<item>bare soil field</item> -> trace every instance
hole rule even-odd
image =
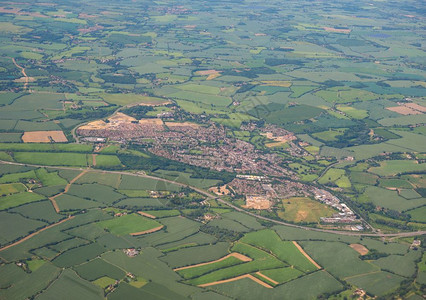
[[[68,142],[67,138],[66,137],[63,132],[64,131],[34,131],[28,132],[28,131],[23,134],[22,138],[23,142],[28,143],[49,143],[53,141],[56,142]]]
[[[350,244],[349,246],[356,251],[361,255],[365,255],[368,254],[369,250],[364,246],[360,244]]]
[[[388,110],[396,112],[402,115],[415,115],[422,114],[422,112],[418,111],[406,106],[398,106],[394,107],[387,107]]]
[[[156,219],[157,217],[147,213],[140,211],[138,211],[138,215],[139,214],[146,217],[153,219]]]
[[[259,271],[260,272],[256,272],[256,274],[275,284],[279,284],[280,283],[276,281],[263,274]]]

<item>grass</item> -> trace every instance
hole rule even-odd
[[[265,249],[273,253],[276,257],[285,262],[291,266],[293,266],[303,272],[309,272],[317,269],[297,248],[292,242],[288,241],[282,241],[277,234],[272,230],[268,229],[249,233],[244,236],[241,240],[243,242],[260,248]]]
[[[22,205],[28,203],[39,201],[45,198],[44,196],[39,195],[35,193],[27,192],[20,192],[22,193],[18,193],[2,197],[0,200],[0,210],[3,210]]]
[[[87,166],[87,158],[85,154],[71,153],[48,153],[26,152],[17,152],[14,154],[14,158],[17,162],[24,163],[40,165],[59,166],[76,166],[83,167]]]
[[[58,175],[58,172],[48,172],[45,168],[41,168],[34,171],[37,177],[41,182],[44,186],[49,186],[66,185],[67,181]]]
[[[130,214],[132,215],[127,215],[119,217],[115,217],[114,219],[98,222],[97,225],[108,230],[110,232],[117,235],[125,235],[133,233],[140,232],[152,229],[161,226],[161,224],[151,219],[138,215]]]
[[[268,269],[282,267],[284,266],[284,263],[266,252],[259,249],[246,244],[240,243],[236,243],[232,249],[232,251],[238,252],[248,256],[254,259],[250,262],[213,271],[197,278],[187,281],[194,285],[198,285],[203,284],[234,277],[264,269]]]
[[[65,268],[80,264],[96,257],[105,251],[105,249],[96,243],[92,243],[92,244],[81,246],[77,248],[74,248],[65,252],[59,256],[55,258],[52,262],[59,267]]]
[[[336,211],[328,206],[321,203],[305,197],[295,197],[291,198],[282,200],[284,211],[277,211],[278,215],[280,218],[294,222],[319,222],[321,217],[329,217]]]
[[[114,284],[115,282],[115,280],[106,276],[99,278],[92,282],[93,284],[98,286],[104,289],[109,286]]]
[[[395,175],[399,173],[411,172],[420,171],[426,171],[426,166],[422,164],[417,163],[417,161],[411,160],[393,160],[389,161],[384,161],[380,162],[380,167],[373,167],[369,169],[369,172],[374,173],[380,176],[388,176]]]
[[[101,288],[86,281],[78,277],[76,273],[68,269],[64,270],[57,280],[46,290],[38,297],[41,299],[53,299],[64,298],[64,295],[71,295],[78,298],[90,300],[95,299],[103,299],[103,292]]]
[[[121,162],[117,156],[109,155],[97,155],[96,158],[96,167],[100,167],[100,168],[104,167],[105,168],[109,167],[120,166],[121,164]]]
[[[368,274],[364,274],[366,275],[346,279],[349,283],[363,289],[370,294],[378,296],[382,296],[393,290],[397,288],[404,279],[403,277],[386,272],[379,272]]]
[[[190,279],[201,276],[205,274],[213,271],[243,263],[242,261],[236,258],[231,256],[221,261],[201,266],[185,269],[177,271],[177,273],[183,277],[185,279]]]
[[[345,130],[346,129],[329,129],[329,130],[316,133],[313,133],[312,135],[313,137],[323,141],[336,141],[338,136],[342,136]]]
[[[24,184],[20,183],[12,183],[10,184],[0,184],[0,195],[3,196],[17,193],[26,191],[27,189]]]
[[[126,272],[119,268],[99,258],[95,259],[91,261],[78,266],[73,269],[78,273],[78,275],[84,279],[91,281],[104,277],[113,278],[111,279],[118,280],[122,279],[126,276]]]
[[[28,268],[29,268],[31,272],[34,272],[46,263],[46,261],[45,260],[37,259],[34,259],[27,261]]]
[[[287,268],[282,268],[266,270],[261,271],[261,273],[274,280],[280,283],[284,283],[288,281],[292,280],[303,275],[304,273],[296,269],[289,267],[285,267]]]
[[[111,104],[116,104],[121,106],[138,103],[138,104],[155,105],[162,105],[169,102],[168,101],[168,100],[163,98],[146,96],[137,94],[109,94],[105,93],[98,95],[101,97],[107,102]]]
[[[346,244],[338,242],[308,241],[301,242],[301,244],[309,255],[326,270],[338,278],[347,277],[380,270],[379,268],[367,262],[360,259],[358,253]]]

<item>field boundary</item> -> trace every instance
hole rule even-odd
[[[177,271],[187,269],[194,268],[202,266],[211,264],[222,261],[230,257],[234,257],[244,262],[248,262],[253,260],[251,258],[239,253],[233,252],[219,259],[212,261],[198,264],[194,265],[187,266],[173,269],[175,271]]]
[[[316,267],[319,269],[322,269],[322,267],[311,258],[304,250],[296,241],[293,241],[293,243],[302,254]]]
[[[269,281],[277,285],[280,283],[263,274],[259,271],[257,272],[256,273],[256,274]]]
[[[155,232],[160,230],[165,226],[163,225],[156,227],[151,229],[139,232],[131,233],[129,234],[132,236],[137,236],[146,234]]]
[[[59,213],[60,211],[59,207],[55,199],[55,198],[67,193],[72,184],[85,174],[89,171],[88,170],[84,170],[74,178],[65,186],[64,191],[58,194],[51,197],[49,197],[49,199],[54,207],[56,213]]]
[[[139,214],[143,216],[153,219],[156,219],[157,217],[153,215],[146,213],[142,211],[138,211],[138,215]]]
[[[53,227],[61,224],[65,222],[74,218],[76,216],[69,216],[69,217],[58,222],[45,227],[25,237],[14,243],[1,248],[0,247],[0,252],[7,249],[17,245],[25,241],[42,232]]]
[[[209,283],[198,285],[200,287],[206,287],[224,283],[231,282],[246,278],[250,279],[259,284],[267,288],[273,288],[272,286],[266,283],[250,274],[246,274],[242,275],[224,280],[217,281]]]

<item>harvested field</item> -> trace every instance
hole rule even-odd
[[[262,81],[263,84],[268,86],[283,87],[289,87],[291,86],[291,82],[289,81],[281,81],[270,80],[266,81]]]
[[[352,31],[349,29],[339,29],[331,27],[323,27],[324,30],[328,32],[343,33],[348,34]]]
[[[239,253],[233,252],[235,253],[231,253],[221,258],[214,261],[206,262],[207,263],[202,263],[174,269],[174,271],[177,271],[192,268],[198,267],[211,264],[222,261],[230,257],[234,257],[244,262],[248,262],[253,260],[251,258]]]
[[[219,71],[213,69],[211,70],[204,70],[196,72],[198,75],[202,75],[202,76],[206,75],[210,75],[219,73]]]
[[[267,288],[273,288],[273,287],[264,282],[257,278],[249,274],[244,274],[246,275],[243,275],[228,279],[214,282],[203,284],[199,285],[199,287],[205,287],[220,284],[235,281],[245,278],[248,278],[261,285]]]
[[[420,111],[418,111],[406,106],[397,106],[395,107],[389,107],[385,108],[387,109],[394,112],[404,115],[418,115],[423,113]]]
[[[140,211],[138,211],[138,215],[139,214],[146,217],[153,219],[157,218],[156,216]]]
[[[67,138],[66,137],[63,132],[64,131],[33,131],[29,132],[27,131],[23,134],[22,138],[23,142],[28,143],[49,143],[53,141],[54,142],[68,142]]]
[[[426,111],[426,107],[419,105],[415,103],[408,103],[406,104],[405,105],[405,106],[418,111],[425,113]]]
[[[368,254],[369,250],[364,246],[360,244],[350,244],[349,246],[356,251],[361,255],[365,255]]]
[[[313,260],[303,249],[296,241],[293,241],[293,243],[304,256],[313,264],[319,269],[323,268]]]
[[[130,233],[131,236],[137,236],[151,233],[161,230],[164,226],[162,225],[160,226],[158,226],[158,227],[143,231],[134,233]]]

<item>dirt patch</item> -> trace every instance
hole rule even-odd
[[[293,243],[304,256],[313,264],[319,269],[323,268],[313,260],[303,249],[296,241],[293,241]]]
[[[146,217],[153,219],[156,219],[157,217],[153,215],[140,211],[138,211],[138,215],[139,214]]]
[[[226,195],[230,194],[231,191],[228,189],[227,185],[222,185],[224,186],[220,186],[219,189],[217,187],[213,187],[209,188],[209,191],[215,193],[217,195]]]
[[[277,285],[280,283],[276,281],[265,275],[260,272],[256,272],[256,274],[275,284]]]
[[[63,220],[48,226],[43,228],[38,231],[31,234],[16,242],[7,246],[0,248],[0,251],[2,251],[17,245],[23,242],[40,233],[48,229],[58,225],[74,218],[74,216],[69,216],[69,217]]]
[[[174,271],[177,271],[186,269],[193,268],[197,267],[211,264],[222,261],[230,257],[234,257],[244,262],[248,262],[253,260],[251,258],[239,253],[231,253],[219,259],[212,261],[204,263],[197,264],[174,269]]]
[[[351,29],[339,29],[331,27],[323,27],[324,30],[328,32],[342,33],[349,34],[351,31]]]
[[[92,154],[92,166],[96,166],[96,158],[97,154]]]
[[[245,207],[247,208],[251,208],[259,210],[263,210],[268,209],[272,206],[272,202],[266,197],[268,196],[251,195],[247,195],[246,198],[246,203]]]
[[[422,114],[422,112],[415,110],[409,107],[403,106],[397,106],[395,107],[387,107],[386,109],[390,110],[391,111],[398,113],[402,115],[415,115]]]
[[[159,226],[155,228],[139,232],[134,233],[130,233],[130,235],[135,236],[137,236],[151,233],[161,230],[164,226],[162,225],[160,226]]]
[[[268,143],[264,145],[268,148],[279,147],[283,147],[286,143],[286,141],[283,141],[281,142]]]
[[[27,131],[23,134],[22,138],[23,142],[28,143],[49,143],[53,141],[54,142],[68,142],[67,138],[66,137],[62,131]]]
[[[257,278],[249,274],[244,274],[246,275],[243,275],[228,279],[214,282],[209,283],[205,284],[199,285],[199,287],[205,287],[220,284],[235,281],[245,278],[248,278],[261,285],[267,288],[273,288],[273,287]]]
[[[212,69],[210,70],[205,70],[199,71],[196,73],[203,76],[205,75],[209,75],[221,73],[219,71]]]
[[[426,107],[419,105],[415,103],[408,103],[406,104],[405,105],[405,106],[418,111],[425,113],[426,111]]]
[[[364,246],[360,244],[350,244],[349,246],[356,251],[361,255],[365,255],[368,254],[369,250]]]

